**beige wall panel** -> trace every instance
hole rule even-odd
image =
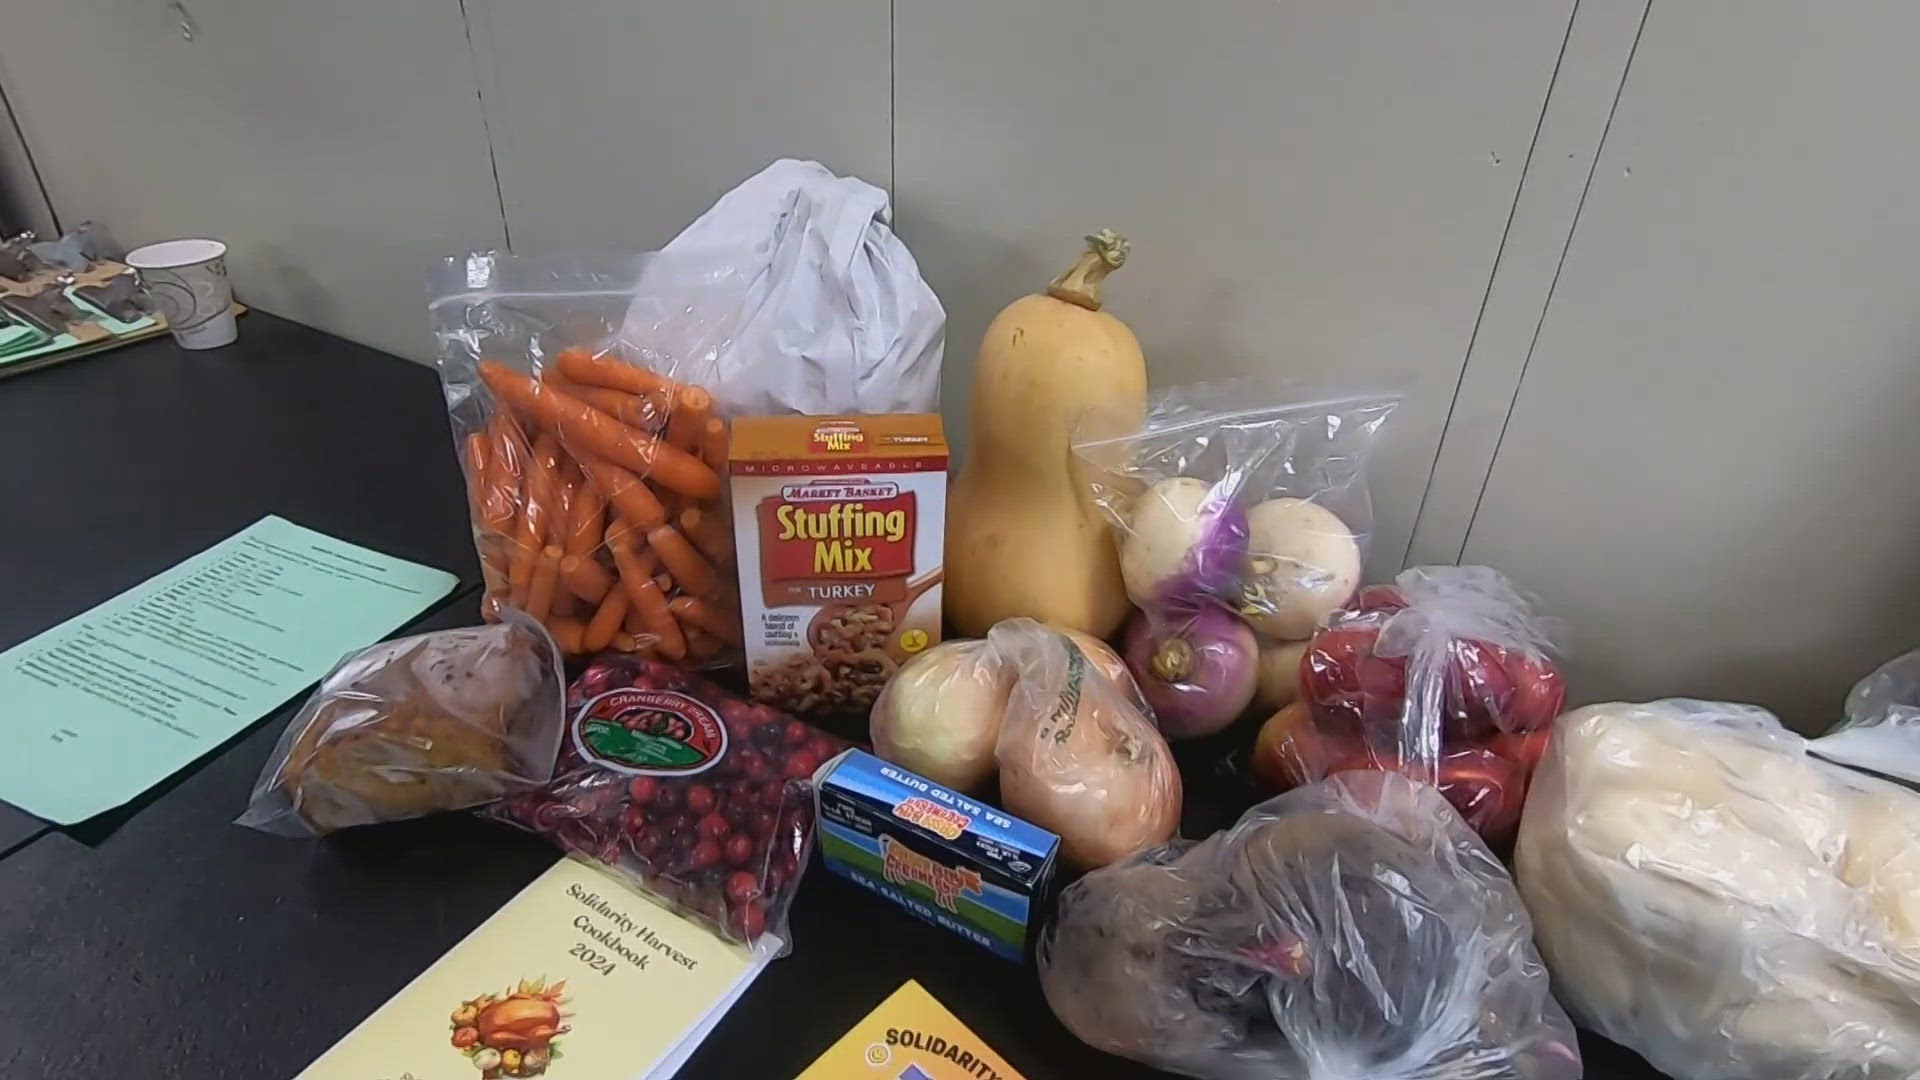
[[[884,187],[890,183],[888,13],[887,0],[707,0],[697,3],[635,3],[630,0],[551,0],[536,4],[496,0],[468,0],[512,243],[521,252],[657,249],[733,185],[781,156],[811,158]]]
[[[1109,307],[1137,329],[1157,384],[1264,371],[1362,383],[1393,372],[1411,376],[1409,405],[1393,424],[1376,472],[1375,573],[1399,567],[1571,12],[1571,3],[1197,2],[1058,0],[1050,3],[897,1],[896,190],[903,233],[950,310],[946,411],[962,428],[973,357],[986,322],[1010,298],[1040,288],[1072,259],[1082,233],[1108,225],[1134,238],[1133,261],[1113,279]]]
[[[179,9],[156,0],[64,0],[11,6],[0,39],[7,91],[62,221],[100,220],[128,245],[186,235],[209,235],[230,244],[232,275],[242,301],[413,358],[430,356],[421,283],[428,260],[438,254],[502,243],[500,217],[468,45],[457,0],[335,0],[302,4],[223,0],[184,0],[192,40],[182,33]]]
[[[1920,70],[1910,55],[1920,9],[1868,2],[1756,5],[1725,0],[1653,6],[1464,554],[1509,570],[1568,621],[1577,697],[1709,696],[1760,702],[1811,728],[1832,722],[1848,684],[1885,658],[1920,643],[1920,489],[1914,467],[1920,450],[1920,124]]]

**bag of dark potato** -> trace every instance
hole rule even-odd
[[[566,727],[552,779],[546,786],[495,805],[488,813],[606,865],[652,896],[756,951],[784,952],[786,912],[810,851],[813,832],[811,778],[818,766],[847,747],[843,741],[771,707],[730,693],[689,672],[641,656],[608,655],[590,665],[568,690]]]

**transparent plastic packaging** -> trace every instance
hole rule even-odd
[[[556,645],[541,626],[509,608],[497,625],[440,631],[378,644],[347,657],[329,673],[285,729],[237,823],[289,837],[317,835],[352,826],[398,820],[475,806],[541,785],[549,778],[562,732],[563,677]]]
[[[870,733],[876,755],[957,791],[978,791],[996,772],[995,749],[1011,688],[1012,674],[984,639],[959,639],[938,643],[901,667],[883,688],[870,713]]]
[[[1548,655],[1550,626],[1504,576],[1484,566],[1433,566],[1405,569],[1391,586],[1369,586],[1316,633],[1301,660],[1299,682],[1304,715],[1297,709],[1270,746],[1297,783],[1347,769],[1376,768],[1397,771],[1439,787],[1472,826],[1498,845],[1510,840],[1524,804],[1527,780],[1548,742],[1551,721],[1565,709],[1565,680]]]
[[[707,370],[729,345],[745,283],[724,256],[648,256],[560,259],[479,253],[445,260],[432,276],[430,314],[438,349],[437,361],[468,486],[475,540],[487,588],[486,612],[508,603],[546,625],[569,656],[616,648],[688,663],[722,663],[737,657],[741,636],[732,562],[733,539],[724,487],[727,426],[708,389],[680,378],[685,371]]]
[[[1531,942],[1532,926],[1504,868],[1434,789],[1388,773],[1354,771],[1274,798],[1251,809],[1231,828],[1200,842],[1177,841],[1088,875],[1066,889],[1037,951],[1042,986],[1053,1011],[1073,1033],[1095,1047],[1187,1075],[1225,1080],[1576,1080],[1582,1070],[1572,1025],[1549,994],[1547,974]]]
[[[1204,604],[1221,604],[1239,613],[1257,632],[1281,641],[1309,638],[1321,619],[1346,601],[1358,586],[1373,520],[1364,467],[1378,431],[1399,400],[1389,393],[1307,397],[1243,380],[1175,388],[1153,395],[1144,424],[1136,431],[1114,432],[1083,426],[1073,444],[1097,503],[1117,528],[1122,576],[1130,599],[1152,618],[1177,617]]]
[[[1534,780],[1516,849],[1516,874],[1559,997],[1582,1025],[1635,1050],[1676,1080],[1892,1080],[1920,1075],[1920,794],[1820,758],[1870,753],[1877,770],[1914,777],[1920,753],[1911,725],[1911,657],[1902,657],[1861,684],[1849,701],[1849,722],[1833,735],[1806,741],[1758,706],[1684,699],[1592,705],[1563,716]]]
[[[813,828],[812,774],[848,744],[785,713],[719,688],[690,671],[634,654],[607,654],[588,665],[567,691],[565,733],[550,783],[490,806],[489,815],[544,836],[564,850],[588,857],[729,939],[779,954],[787,949],[787,912],[812,846]]]
[[[1080,869],[1102,866],[1173,837],[1179,826],[1183,785],[1169,747],[1134,694],[1109,677],[1101,660],[1071,637],[1027,618],[1012,618],[993,626],[987,644],[1013,676],[994,754],[1000,771],[1001,805],[1009,811],[1061,836],[1064,860]]]
[[[726,297],[714,315],[735,325],[730,349],[696,354],[694,365],[679,364],[674,377],[711,389],[722,409],[735,415],[818,415],[937,412],[943,345],[944,311],[905,244],[890,229],[891,210],[888,192],[853,177],[838,177],[816,162],[781,159],[739,184],[665,246],[663,256],[719,251],[736,267],[744,284],[741,297]],[[636,304],[629,338],[644,348],[658,314],[643,301]]]

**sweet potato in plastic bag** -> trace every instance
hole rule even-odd
[[[812,774],[848,744],[785,713],[719,688],[684,669],[635,655],[607,654],[589,665],[567,691],[566,734],[549,784],[489,807],[489,815],[543,835],[563,849],[589,857],[731,940],[774,951],[786,949],[786,914],[811,848],[813,826]]]
[[[728,432],[708,389],[666,375],[676,362],[698,369],[727,346],[745,282],[722,255],[553,258],[477,253],[444,261],[432,278],[431,319],[438,347],[437,363],[468,484],[475,541],[487,589],[484,611],[509,603],[546,625],[569,656],[610,648],[654,654],[678,662],[726,662],[742,639],[734,587],[732,534],[723,487]]]
[[[1279,796],[1249,810],[1233,827],[1201,842],[1178,841],[1089,874],[1065,890],[1037,951],[1041,982],[1051,1008],[1071,1031],[1093,1046],[1191,1076],[1229,1080],[1576,1080],[1582,1070],[1572,1025],[1548,992],[1548,978],[1531,941],[1531,923],[1504,868],[1436,791],[1396,774],[1355,771]]]
[[[539,625],[510,608],[496,625],[446,630],[380,643],[346,657],[327,675],[285,729],[238,823],[274,833],[298,836],[470,807],[543,784],[550,777],[562,730],[564,680],[555,643]]]

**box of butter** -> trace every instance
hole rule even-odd
[[[828,869],[888,898],[927,921],[947,929],[1011,960],[1022,960],[1056,862],[1058,836],[856,748],[827,763],[816,777],[817,841]]]

